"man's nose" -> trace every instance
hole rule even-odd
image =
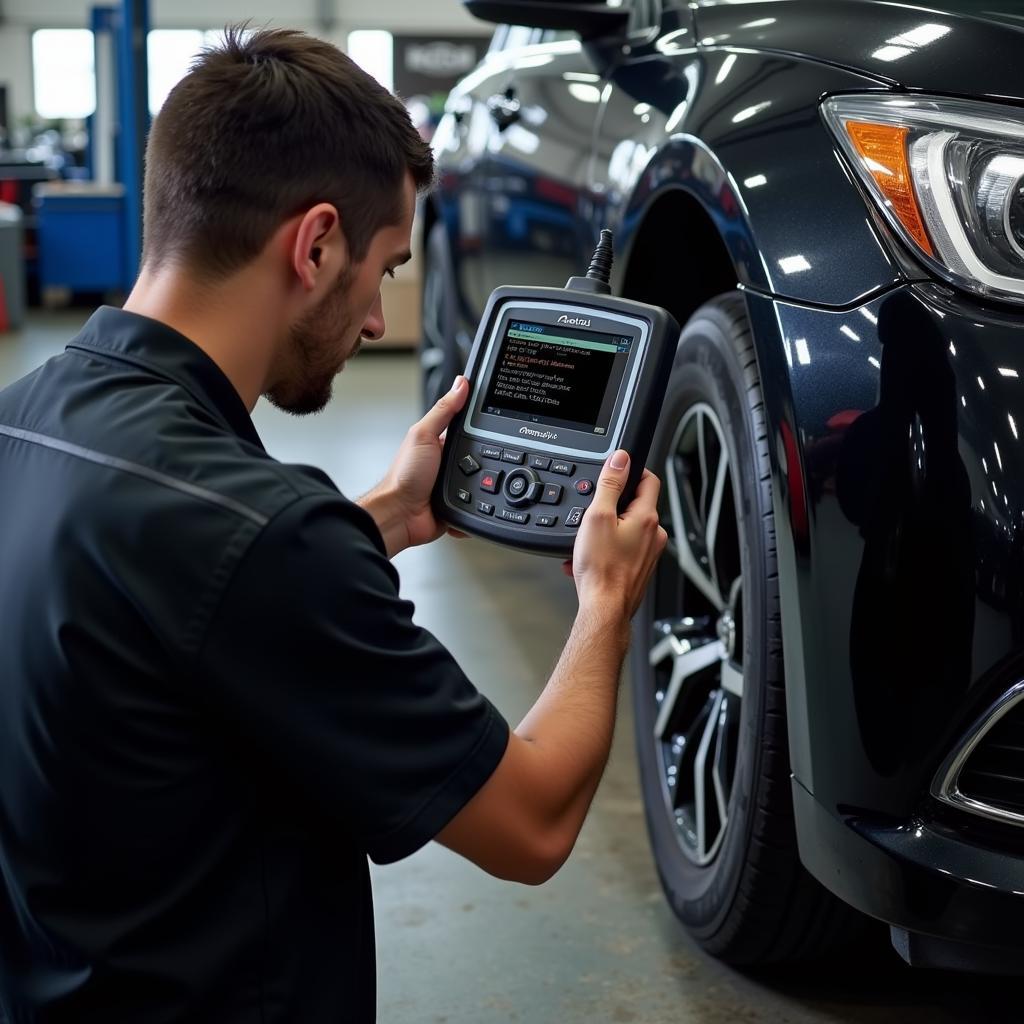
[[[380,292],[378,291],[375,301],[362,327],[361,336],[365,339],[371,341],[379,340],[384,335],[386,327],[382,306],[382,300]]]

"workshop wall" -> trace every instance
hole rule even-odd
[[[15,121],[32,113],[33,106],[30,29],[3,21],[0,25],[0,80],[8,87],[8,104],[10,114]]]

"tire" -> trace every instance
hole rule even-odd
[[[421,368],[421,398],[424,411],[428,410],[449,389],[454,378],[463,369],[464,363],[457,336],[458,327],[457,304],[454,286],[454,272],[448,240],[443,223],[437,222],[431,228],[427,240],[422,299],[422,333],[419,351]]]
[[[748,966],[805,959],[845,943],[856,928],[857,916],[816,882],[799,863],[791,802],[778,582],[767,427],[753,341],[742,294],[729,292],[700,307],[682,332],[661,418],[647,464],[662,478],[662,519],[671,539],[635,621],[631,661],[638,758],[649,835],[661,883],[676,915],[706,951],[732,964]]]

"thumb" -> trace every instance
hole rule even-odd
[[[434,405],[422,418],[417,425],[424,433],[436,438],[445,430],[455,416],[463,408],[469,393],[468,381],[461,374],[456,376],[451,389],[437,401]]]
[[[602,506],[615,510],[619,499],[625,487],[629,471],[630,459],[629,453],[622,449],[618,449],[609,456],[602,468],[598,481],[593,505]]]

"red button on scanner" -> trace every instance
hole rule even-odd
[[[577,493],[583,496],[591,494],[594,488],[594,482],[588,479],[579,479],[574,485]]]
[[[500,478],[501,474],[491,471],[485,471],[481,476],[479,485],[482,490],[491,493],[495,493],[499,490]]]

